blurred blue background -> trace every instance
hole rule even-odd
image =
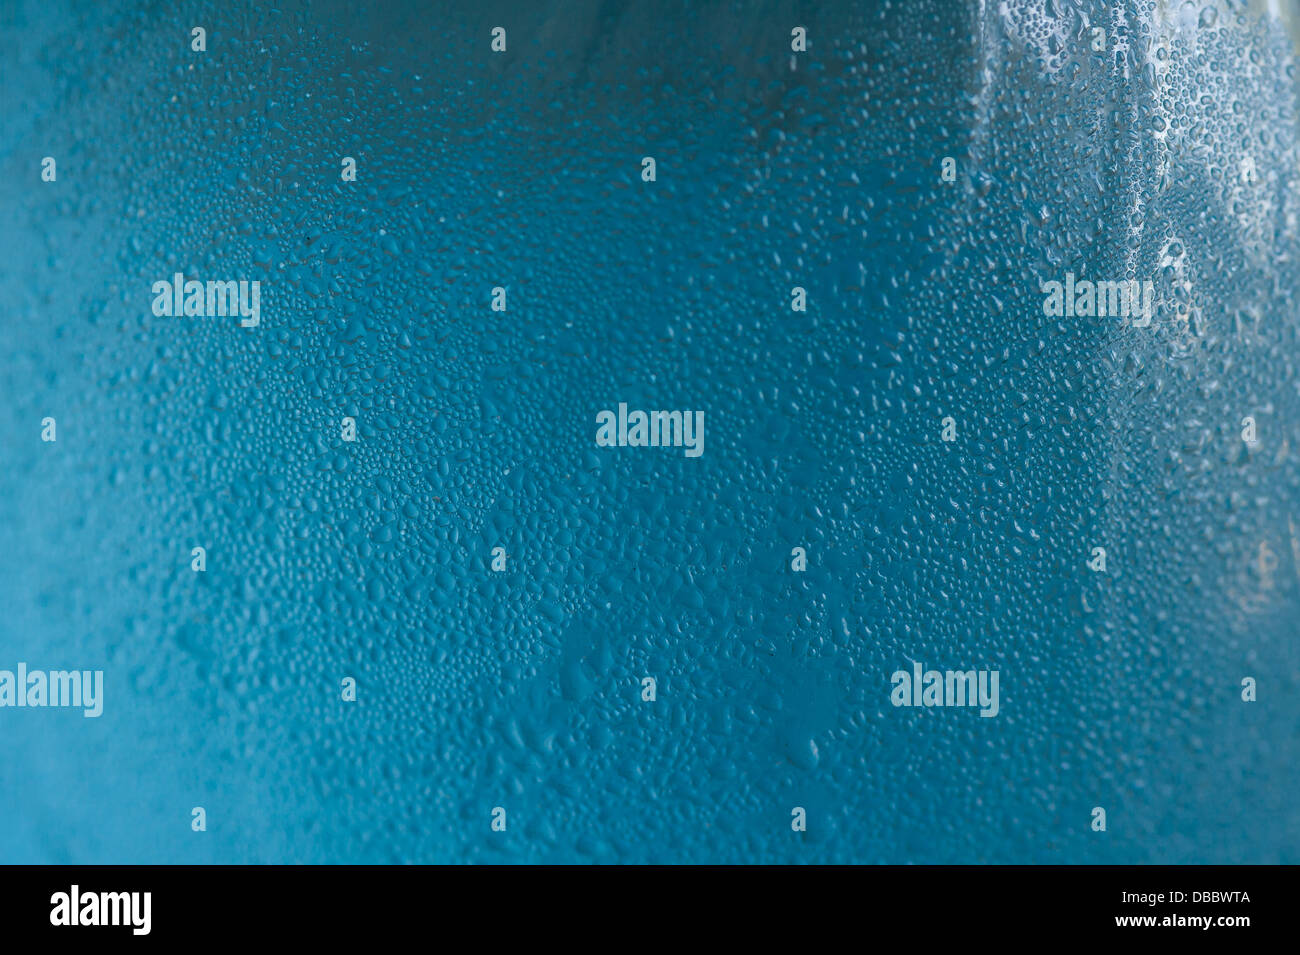
[[[0,709],[0,862],[772,862],[1300,862],[1300,617],[1296,19],[1291,4],[1026,2],[622,3],[138,3],[0,0],[0,201],[0,667],[103,668],[106,711]],[[1160,305],[1156,326],[1044,317],[1039,283],[1065,274],[1153,279]],[[618,404],[706,411],[705,455],[595,447],[594,414]],[[930,667],[1000,669],[1001,713],[891,707],[889,675],[915,659]],[[174,274],[262,281],[261,322],[152,316],[150,285]],[[1108,549],[1106,574],[1086,569],[1092,547]],[[342,416],[357,418],[357,443],[339,441]],[[190,571],[191,547],[207,547],[207,573]],[[807,288],[808,312],[791,312],[791,287]],[[1240,440],[1244,416],[1258,420],[1258,445]],[[44,416],[58,419],[58,442],[39,440]],[[641,677],[659,680],[655,703],[640,701]],[[490,310],[492,287],[508,289],[508,312]],[[808,51],[790,52],[793,27],[808,29]],[[340,180],[341,157],[357,158],[357,182]],[[792,807],[807,808],[807,833],[791,832]],[[807,573],[789,570],[794,546],[807,548]],[[507,52],[490,51],[492,27],[507,28]],[[641,157],[657,158],[657,182],[641,181]],[[57,158],[57,182],[40,181],[43,156]],[[505,574],[489,569],[494,546],[510,553]],[[190,50],[191,27],[207,29],[207,52]],[[1108,810],[1107,832],[1090,830],[1092,807]],[[192,807],[206,808],[208,831],[191,832]],[[508,810],[508,831],[490,831],[494,806]],[[956,159],[957,182],[940,181],[942,157]]]

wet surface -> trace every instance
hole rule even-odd
[[[1296,862],[1300,647],[1297,343],[1297,87],[1289,18],[1228,4],[935,3],[825,3],[813,17],[786,4],[399,5],[360,16],[333,2],[253,14],[224,4],[89,13],[63,2],[14,3],[0,19],[5,92],[0,117],[0,290],[6,347],[0,353],[0,665],[104,669],[104,714],[0,708],[0,857],[17,862],[309,861],[948,862]],[[1000,712],[891,705],[891,675],[914,666],[1000,671]],[[151,286],[174,275],[261,282],[261,321],[153,314]],[[705,412],[705,450],[597,446],[596,414],[618,407]],[[1043,282],[1151,281],[1154,320],[1045,313]],[[808,50],[791,52],[793,27],[807,27]],[[190,27],[206,28],[206,51],[190,50]]]

